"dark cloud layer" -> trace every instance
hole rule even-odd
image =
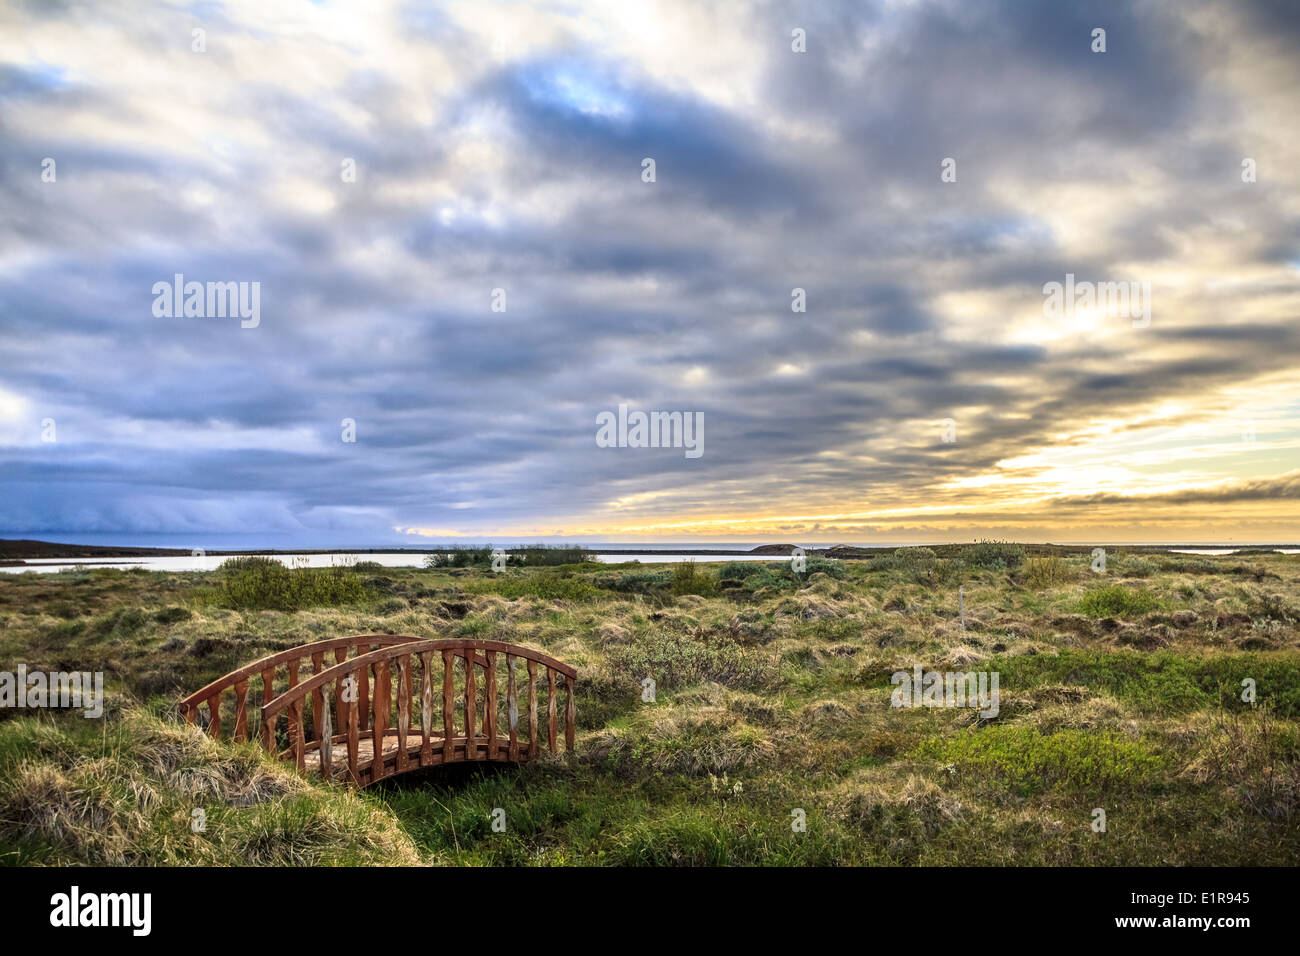
[[[0,14],[0,32],[29,40],[0,47],[0,534],[284,534],[305,544],[397,541],[397,528],[490,535],[728,533],[727,526],[680,528],[679,519],[751,516],[771,533],[883,527],[895,513],[969,529],[994,512],[1038,514],[1045,499],[1082,521],[1087,503],[1146,507],[1268,501],[1295,526],[1297,269],[1300,259],[1293,124],[1300,30],[1294,10],[1280,2],[948,2],[754,5],[730,24],[710,5],[664,6],[662,36],[642,38],[611,15],[544,9],[379,13],[355,31],[327,7],[291,25],[237,4],[138,20],[109,7],[94,30],[81,15],[18,5]],[[1155,291],[1149,329],[1106,315],[1064,330],[1042,316],[1042,286],[1071,272],[1091,281],[1149,281]],[[596,413],[619,406],[704,412],[706,453],[596,447]],[[178,272],[193,280],[260,282],[262,320],[154,317],[152,286]],[[1235,453],[1200,451],[1201,437],[1179,433],[1153,462],[1122,443],[1131,432],[1164,449],[1161,429],[1236,420],[1254,397],[1263,441]],[[1244,156],[1260,157],[1259,182],[1241,182]],[[789,51],[794,25],[808,30],[808,53]],[[207,53],[189,50],[194,25],[206,28]],[[957,159],[957,182],[939,181],[944,157]],[[1096,26],[1107,29],[1107,53],[1088,49]],[[43,158],[57,159],[57,182],[41,181]],[[657,182],[641,181],[642,158],[655,158]],[[1081,495],[1092,474],[1118,485]],[[806,290],[807,312],[790,311],[794,288]],[[341,442],[344,418],[356,421],[356,444]],[[356,160],[357,182],[339,177],[344,158]],[[506,290],[506,312],[490,310],[496,288]],[[43,419],[57,423],[57,441],[42,441]]]

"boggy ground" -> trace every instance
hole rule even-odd
[[[946,559],[917,548],[864,561],[810,561],[806,574],[792,574],[789,561],[690,567],[579,564],[550,568],[399,570],[360,565],[283,598],[238,579],[238,572],[168,573],[97,570],[48,575],[0,575],[0,669],[104,670],[112,693],[104,719],[25,711],[0,711],[0,859],[10,863],[673,864],[1294,864],[1300,849],[1300,557],[1257,554],[1216,558],[1112,552],[1105,575],[1091,572],[1088,556],[1038,557],[1015,548],[977,546]],[[578,668],[578,751],[522,767],[437,769],[359,793],[303,779],[249,745],[217,744],[175,722],[175,699],[244,662],[315,638],[370,632],[489,637],[538,647]],[[995,670],[1000,676],[1001,711],[987,720],[971,709],[891,708],[891,673],[918,665],[927,670]],[[492,832],[493,808],[505,809],[506,831]],[[641,699],[646,676],[657,682],[654,703]],[[1257,689],[1254,705],[1241,700],[1247,678]],[[964,593],[966,628],[959,621],[958,586]]]

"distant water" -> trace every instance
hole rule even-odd
[[[233,555],[216,556],[156,556],[136,558],[32,559],[22,566],[0,567],[0,572],[21,573],[29,571],[37,573],[52,573],[79,568],[104,567],[122,569],[141,568],[154,571],[212,571]],[[422,567],[426,555],[417,553],[358,553],[338,552],[325,554],[283,554],[270,556],[286,564],[315,567],[346,566],[362,561],[374,562],[387,567]],[[610,554],[597,551],[595,557],[601,563],[617,563],[638,561],[644,564],[659,563],[675,563],[688,560],[703,562],[755,561],[788,561],[789,557],[778,555],[722,555],[700,552],[676,554]],[[1235,553],[1240,549],[1210,548],[1170,549],[1172,553],[1195,555],[1227,555]],[[1300,549],[1277,549],[1282,554],[1300,553]],[[719,549],[740,550],[740,546],[717,545]]]
[[[0,567],[0,572],[20,573],[30,571],[37,573],[52,573],[79,568],[104,567],[122,569],[141,568],[154,571],[213,571],[233,555],[217,556],[157,556],[134,558],[32,559],[22,566]],[[268,556],[288,565],[316,567],[347,566],[363,561],[375,562],[386,567],[423,567],[426,554],[398,553],[331,553],[327,554],[288,554]],[[597,554],[595,559],[605,564],[638,561],[645,563],[674,563],[687,560],[706,561],[744,561],[749,560],[772,561],[789,560],[779,555],[712,555],[705,553],[664,555],[648,554]]]

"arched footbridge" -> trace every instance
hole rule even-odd
[[[387,777],[441,764],[478,761],[525,762],[542,753],[540,708],[545,706],[544,730],[549,751],[557,752],[561,732],[566,750],[574,749],[576,713],[574,694],[576,670],[538,651],[502,642],[470,639],[428,640],[402,635],[367,635],[330,639],[285,650],[239,668],[180,701],[180,713],[189,725],[202,724],[215,739],[227,725],[235,742],[257,737],[268,751],[294,763],[302,771],[364,787]]]

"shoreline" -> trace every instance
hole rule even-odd
[[[0,567],[23,567],[35,562],[59,561],[85,566],[111,566],[139,558],[186,557],[193,555],[193,550],[168,548],[64,544],[26,539],[0,539]],[[1139,552],[1164,553],[1189,550],[1231,550],[1235,555],[1277,553],[1283,549],[1300,549],[1300,544],[1118,544],[1081,545],[1024,544],[1030,554],[1055,555],[1087,554],[1096,546]],[[735,557],[769,556],[775,559],[788,557],[796,546],[788,544],[764,544],[749,549],[735,548],[730,549],[675,547],[666,548],[582,547],[593,554],[607,556],[692,556],[723,559]],[[448,544],[440,547],[416,548],[390,547],[301,549],[203,550],[204,557],[314,555],[362,555],[373,554],[424,555],[447,552],[463,545]],[[894,552],[899,546],[833,545],[803,548],[806,556],[846,560],[862,560]],[[971,542],[917,545],[931,549],[940,557],[950,556]]]

